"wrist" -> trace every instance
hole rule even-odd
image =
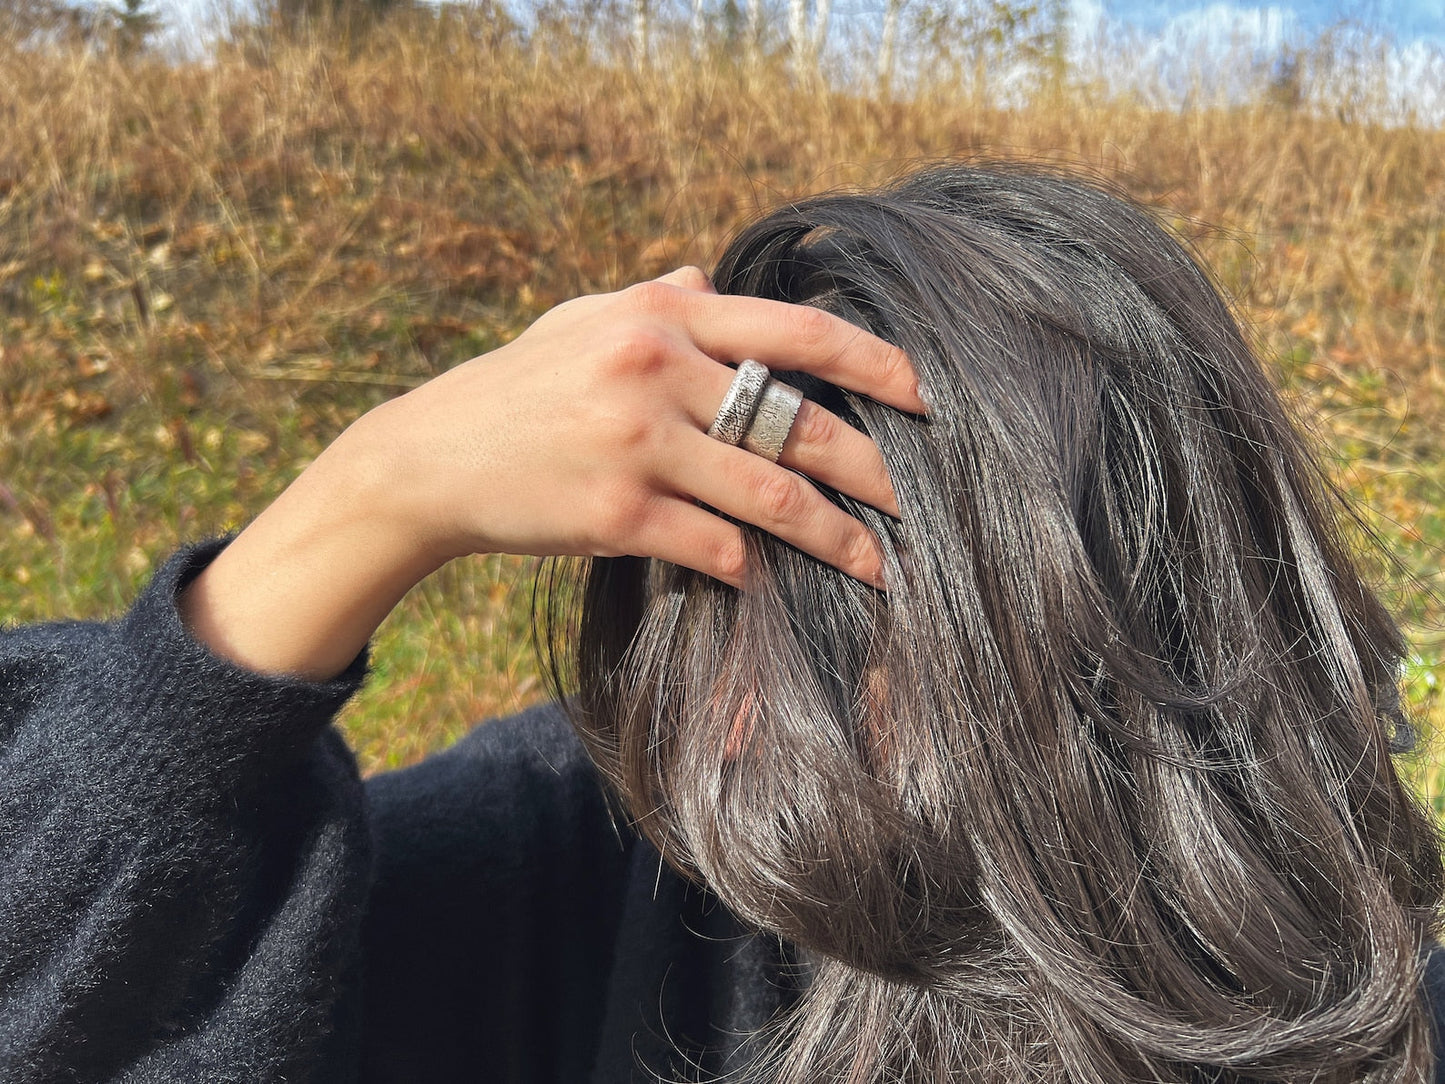
[[[419,477],[417,465],[405,449],[405,433],[398,433],[385,408],[394,407],[395,399],[355,420],[298,478],[291,488],[314,510],[318,523],[349,538],[364,539],[375,554],[375,570],[416,583],[464,552],[450,542],[434,510],[428,506],[426,479]]]
[[[338,441],[314,462],[187,587],[179,602],[187,630],[218,654],[255,671],[327,679],[344,670],[366,644],[384,618],[408,590],[443,562],[398,515],[385,490],[385,478],[373,472],[348,443]]]
[[[435,496],[436,480],[427,456],[414,447],[419,426],[414,410],[407,410],[408,396],[386,401],[355,420],[305,472],[314,476],[307,484],[333,494],[345,506],[334,513],[340,518],[359,518],[376,536],[391,563],[416,571],[414,583],[454,559],[474,553],[474,548],[462,542],[447,516],[452,510]]]

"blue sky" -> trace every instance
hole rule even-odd
[[[1402,43],[1420,39],[1445,44],[1445,0],[1294,0],[1275,4],[1213,3],[1185,0],[1082,0],[1081,6],[1093,8],[1101,7],[1109,18],[1147,33],[1159,33],[1182,17],[1191,23],[1212,12],[1238,12],[1247,18],[1280,19],[1306,33],[1315,33],[1343,20],[1355,20],[1393,35]],[[843,0],[834,6],[840,18],[876,19],[884,0]],[[209,7],[208,0],[156,0],[157,6],[183,20]]]
[[[1316,33],[1344,20],[1358,21],[1373,29],[1389,33],[1402,43],[1422,39],[1445,43],[1445,0],[1364,0],[1360,2],[1337,3],[1330,0],[1296,0],[1290,3],[1270,5],[1228,4],[1235,9],[1275,12],[1295,23],[1303,31]],[[1175,18],[1188,12],[1205,10],[1205,6],[1197,3],[1170,3],[1157,0],[1106,0],[1105,10],[1115,18],[1146,31],[1159,31]]]
[[[1201,92],[1226,99],[1246,96],[1274,71],[1285,47],[1309,47],[1323,32],[1339,27],[1345,32],[1345,47],[1330,54],[1346,67],[1317,71],[1305,95],[1325,109],[1337,101],[1360,101],[1363,93],[1380,120],[1445,124],[1445,0],[1293,0],[1267,5],[1253,5],[1235,0],[1065,0],[1073,18],[1075,64],[1084,72],[1098,55],[1098,75],[1113,84],[1135,88],[1163,104],[1185,100]],[[1349,69],[1352,56],[1363,66]],[[1128,44],[1099,47],[1122,39]]]
[[[1287,0],[1270,4],[1253,4],[1236,0],[1064,0],[1072,14],[1079,60],[1095,51],[1086,43],[1127,37],[1128,71],[1110,73],[1126,82],[1147,69],[1168,83],[1186,70],[1213,69],[1218,78],[1228,81],[1241,55],[1272,56],[1284,45],[1306,45],[1330,27],[1349,21],[1395,41],[1389,62],[1392,99],[1418,102],[1423,88],[1429,115],[1445,122],[1445,0]],[[198,22],[218,6],[244,9],[254,0],[150,0],[167,19],[176,38],[194,40]],[[875,35],[886,0],[834,0],[833,29],[845,41],[851,26]],[[685,7],[689,0],[653,0]],[[525,7],[529,0],[508,0],[514,6]],[[786,0],[770,0],[781,12]]]

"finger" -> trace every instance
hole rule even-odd
[[[812,400],[804,399],[783,447],[779,461],[781,465],[801,472],[822,484],[850,496],[897,518],[901,514],[882,454],[872,439]],[[689,416],[698,428],[706,432],[715,418],[735,371],[699,354],[696,367],[687,367],[684,388]]]
[[[637,540],[643,554],[696,570],[740,589],[744,588],[745,554],[742,533],[738,527],[686,500],[675,498],[662,499],[649,514]]]
[[[655,281],[685,289],[713,294],[717,293],[709,276],[701,269],[695,266],[687,265],[659,277]]]
[[[752,357],[773,369],[806,371],[842,387],[861,392],[897,408],[923,414],[928,410],[919,394],[916,374],[902,350],[837,316],[817,308],[752,297],[680,292],[676,298],[661,298],[662,302],[676,304],[681,320],[698,348],[718,360],[736,362]]]
[[[671,486],[736,519],[751,523],[837,568],[876,587],[883,587],[881,555],[875,538],[863,524],[831,503],[803,476],[745,450],[725,444],[689,427],[688,435],[662,479]]]
[[[815,402],[804,399],[783,447],[779,462],[783,466],[799,471],[822,484],[852,497],[897,518],[901,516],[896,497],[882,454],[873,440]]]

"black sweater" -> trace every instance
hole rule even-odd
[[[746,933],[721,904],[670,873],[650,846],[612,825],[598,780],[568,725],[551,705],[481,727],[444,754],[363,784],[331,718],[365,677],[365,655],[329,683],[259,675],[216,657],[183,631],[174,597],[223,544],[213,541],[176,554],[121,620],[22,627],[0,635],[0,1081],[366,1082],[539,1082],[615,1084],[662,1074],[722,1073],[747,1055],[746,1037],[796,994],[796,966],[776,939]],[[1430,968],[1430,987],[1445,989],[1445,966]]]

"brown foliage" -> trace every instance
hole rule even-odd
[[[274,447],[299,408],[290,462],[300,460],[366,405],[510,336],[551,304],[585,291],[610,289],[688,261],[706,265],[732,230],[762,206],[822,188],[881,180],[922,161],[963,154],[1020,155],[1076,164],[1117,181],[1192,239],[1281,367],[1282,378],[1339,451],[1345,483],[1378,506],[1409,573],[1437,576],[1445,459],[1433,445],[1445,419],[1441,358],[1445,314],[1445,132],[1345,122],[1273,100],[1176,114],[1090,88],[1047,91],[1026,105],[1001,109],[987,86],[936,81],[907,101],[795,82],[769,63],[698,65],[680,53],[646,68],[606,59],[557,27],[525,40],[497,17],[402,17],[341,49],[297,34],[253,36],[186,65],[60,46],[24,52],[0,42],[0,347],[0,474],[37,509],[60,493],[35,467],[64,432],[171,433],[162,445],[179,457],[179,432],[237,425]],[[1440,607],[1416,594],[1401,601],[1427,645]],[[252,513],[275,487],[260,484],[216,506]],[[181,529],[174,521],[143,536],[156,553]],[[203,444],[180,461],[229,463]],[[192,508],[192,531],[214,521]]]

